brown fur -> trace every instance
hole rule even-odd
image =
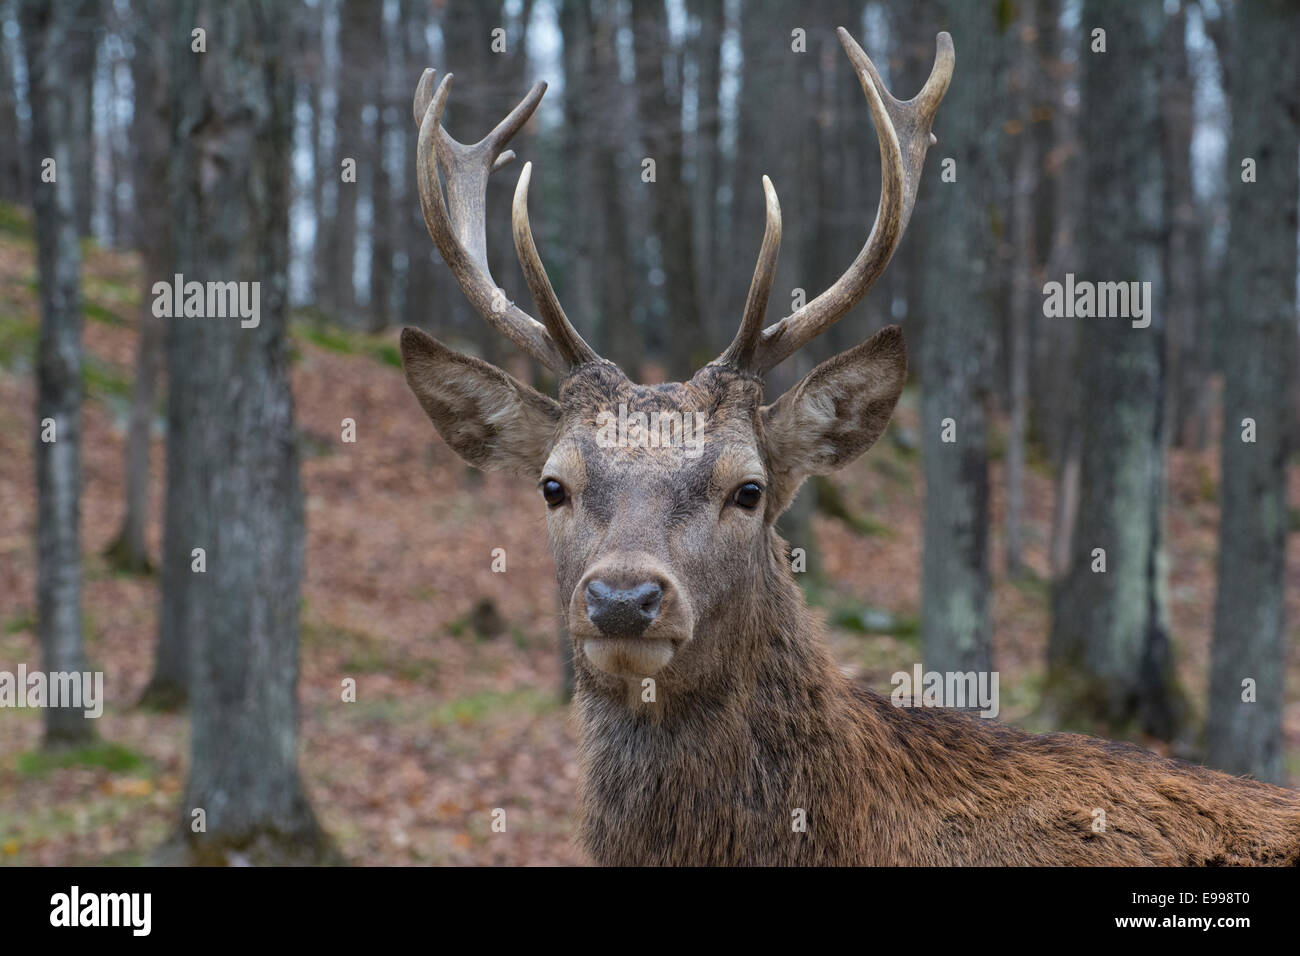
[[[574,646],[583,775],[581,838],[595,860],[603,864],[1180,865],[1296,864],[1300,859],[1300,793],[1167,760],[1131,745],[1068,734],[1033,735],[953,711],[903,707],[850,683],[833,664],[818,620],[807,609],[773,524],[807,475],[842,467],[880,437],[902,387],[907,366],[901,333],[891,329],[823,364],[774,404],[762,407],[762,382],[722,366],[708,366],[689,382],[650,387],[633,385],[609,362],[585,364],[563,382],[557,405],[501,372],[408,330],[401,341],[409,383],[449,444],[474,465],[517,470],[564,483],[570,499],[548,511],[548,525]],[[690,461],[677,448],[602,448],[592,438],[598,415],[622,402],[638,410],[705,411],[709,422],[704,453]],[[631,581],[654,578],[665,588],[664,606],[643,638],[607,650],[585,613],[582,584],[594,575]],[[765,505],[749,514],[729,502],[735,487],[753,479],[764,484]],[[653,670],[653,701],[646,701],[645,670]],[[799,809],[807,819],[804,833],[792,826]]]
[[[896,708],[888,699],[849,683],[834,665],[775,544],[766,570],[771,591],[741,613],[755,622],[737,632],[731,668],[708,686],[631,711],[623,699],[594,692],[585,667],[578,700],[583,730],[583,841],[596,861],[606,864],[767,865],[1216,865],[1295,864],[1300,856],[1300,801],[1295,792],[1161,758],[1135,746],[1070,734],[1033,735],[949,710]],[[791,832],[794,809],[806,810],[807,833]],[[1105,831],[1093,831],[1096,809],[1105,811]]]

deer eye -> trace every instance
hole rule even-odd
[[[747,510],[752,510],[757,507],[762,495],[762,487],[754,482],[747,482],[739,487],[734,493],[732,499],[736,505]]]
[[[544,498],[548,506],[553,508],[558,506],[566,500],[567,494],[565,488],[559,481],[552,479],[545,479],[540,486]]]

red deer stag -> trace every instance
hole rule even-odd
[[[890,261],[911,214],[936,112],[951,79],[955,54],[948,34],[939,34],[936,62],[922,91],[911,101],[895,100],[858,44],[842,28],[838,33],[867,99],[881,149],[882,185],[875,224],[856,259],[830,289],[764,329],[782,221],[775,191],[765,176],[766,228],[739,331],[726,351],[684,383],[639,387],[584,342],[558,303],[534,244],[526,206],[532,164],[524,164],[513,199],[513,239],[541,324],[505,299],[491,276],[486,255],[484,197],[488,175],[514,158],[505,145],[533,113],[546,87],[540,82],[483,141],[466,146],[440,126],[452,78],[425,71],[415,94],[420,202],[430,234],[465,294],[486,321],[560,377],[557,402],[492,366],[408,327],[400,339],[406,380],[445,442],[471,466],[516,472],[539,483],[576,662],[583,782],[581,836],[592,858],[604,864],[1292,864],[1300,853],[1300,793],[1167,760],[1131,745],[1068,734],[1033,735],[953,711],[901,708],[843,677],[828,651],[821,624],[806,606],[774,524],[805,478],[850,464],[882,435],[905,382],[906,358],[902,332],[893,326],[818,366],[775,402],[764,404],[763,374],[837,321],[860,300]],[[619,406],[651,441],[606,441]],[[692,425],[706,429],[693,457],[671,438]],[[667,440],[655,441],[654,422],[671,422]]]

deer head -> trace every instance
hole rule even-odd
[[[938,34],[935,65],[921,93],[904,103],[890,95],[869,58],[845,30],[837,32],[860,80],[879,139],[883,182],[875,223],[857,258],[831,287],[796,311],[764,329],[782,229],[776,191],[765,176],[766,228],[739,330],[729,348],[685,383],[637,386],[581,339],[556,299],[533,240],[526,207],[532,164],[524,164],[514,196],[512,222],[516,250],[541,323],[507,301],[490,275],[486,255],[484,200],[487,176],[514,158],[506,143],[534,112],[546,88],[540,82],[486,138],[470,146],[456,141],[441,126],[452,75],[433,88],[434,72],[426,69],[415,93],[420,201],[429,232],[464,293],[486,321],[560,377],[557,401],[485,362],[454,351],[416,328],[403,330],[401,348],[406,380],[445,441],[470,465],[513,472],[538,482],[579,673],[592,686],[618,692],[627,680],[657,673],[685,687],[710,680],[773,609],[764,599],[793,578],[774,524],[806,477],[836,470],[860,456],[883,433],[907,377],[903,333],[893,326],[823,363],[773,403],[764,403],[763,374],[848,313],[882,273],[897,248],[913,207],[934,116],[951,78],[955,54],[948,33]]]

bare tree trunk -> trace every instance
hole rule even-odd
[[[6,144],[6,148],[0,152],[0,202],[24,203],[28,196],[28,177],[24,164],[25,158],[23,149],[18,148],[22,141],[18,117],[18,103],[14,72],[14,64],[10,59],[8,41],[0,30],[0,143]],[[0,0],[0,23],[10,20],[12,8],[9,0]]]
[[[1075,374],[1079,336],[1076,322],[1051,321],[1038,324],[1043,333],[1035,338],[1030,378],[1031,406],[1036,410],[1056,477],[1049,547],[1052,582],[1059,582],[1069,570],[1079,495],[1080,445],[1078,385]],[[1062,25],[1060,0],[1040,0],[1042,13],[1037,17],[1047,58],[1042,73],[1046,102],[1051,114],[1049,147],[1043,158],[1044,172],[1050,184],[1046,225],[1050,231],[1049,248],[1044,275],[1057,282],[1076,267],[1076,227],[1080,202],[1077,110],[1072,106],[1073,66],[1067,55],[1074,45],[1072,32]]]
[[[952,85],[944,104],[940,144],[929,162],[955,157],[958,183],[943,183],[937,176],[928,180],[928,189],[944,192],[942,204],[933,204],[925,225],[928,276],[942,275],[942,281],[927,281],[923,290],[926,329],[920,353],[924,464],[926,486],[922,614],[924,664],[938,671],[991,671],[992,665],[988,540],[989,522],[989,483],[987,457],[988,343],[993,329],[989,281],[994,250],[989,229],[996,177],[996,144],[1002,123],[988,114],[998,99],[994,92],[1001,39],[992,8],[954,1],[947,5],[947,29],[966,40],[964,82]]]
[[[608,350],[606,354],[632,377],[637,378],[646,353],[645,341],[634,319],[634,304],[643,279],[635,273],[631,252],[629,222],[633,212],[628,190],[623,186],[625,171],[619,167],[619,148],[630,135],[627,116],[636,106],[619,77],[616,37],[618,24],[613,18],[594,16],[594,81],[608,85],[603,101],[609,108],[604,114],[610,118],[611,131],[596,133],[595,190],[599,198],[605,231],[601,267],[601,339]]]
[[[371,65],[374,75],[372,80],[376,110],[370,178],[371,184],[371,256],[369,290],[368,331],[379,332],[388,327],[394,319],[395,253],[395,210],[393,200],[395,189],[392,160],[388,150],[398,127],[405,131],[411,124],[391,64],[401,57],[392,55],[404,41],[401,24],[395,31],[389,31],[381,15],[375,24],[379,32],[374,41],[380,56]]]
[[[1293,449],[1300,447],[1300,375],[1292,374],[1291,385],[1286,400],[1286,405],[1290,419],[1288,427],[1289,440],[1289,447]],[[1296,367],[1300,368],[1300,338],[1294,343],[1293,354],[1293,361]]]
[[[1281,784],[1287,779],[1283,742],[1283,708],[1286,655],[1284,618],[1287,509],[1288,410],[1284,401],[1295,375],[1297,223],[1300,212],[1296,160],[1300,139],[1300,8],[1280,0],[1262,0],[1234,7],[1232,125],[1229,155],[1255,162],[1256,182],[1232,182],[1227,297],[1234,309],[1222,347],[1225,378],[1223,402],[1222,503],[1214,641],[1212,647],[1206,759],[1218,768]]]
[[[111,19],[106,25],[105,51],[97,65],[99,75],[95,81],[105,94],[104,108],[99,114],[105,116],[105,128],[96,130],[92,147],[101,160],[92,171],[95,176],[95,214],[102,213],[102,241],[110,246],[121,242],[117,212],[117,187],[121,177],[120,168],[124,160],[118,149],[117,129],[120,125],[117,110],[119,99],[117,64],[107,51],[109,42],[113,37],[113,26]]]
[[[357,300],[354,271],[359,228],[358,195],[365,172],[364,165],[372,145],[362,130],[362,113],[367,97],[369,73],[373,67],[367,56],[375,44],[381,5],[368,0],[342,0],[339,22],[339,56],[333,171],[338,200],[335,217],[328,235],[330,272],[328,277],[331,313],[346,325],[355,325],[357,321]],[[348,158],[356,163],[354,174],[344,181],[341,163]]]
[[[1077,268],[1075,234],[1079,217],[1080,178],[1078,112],[1074,106],[1074,65],[1069,58],[1075,34],[1061,23],[1061,0],[1039,0],[1039,13],[1036,18],[1043,41],[1044,59],[1040,74],[1050,121],[1043,150],[1043,171],[1047,195],[1039,231],[1048,235],[1048,253],[1044,268],[1045,277],[1057,282]],[[1035,333],[1030,365],[1030,408],[1034,408],[1057,480],[1053,490],[1052,523],[1048,545],[1053,582],[1061,579],[1069,571],[1075,518],[1079,505],[1079,387],[1074,375],[1061,375],[1061,369],[1075,369],[1079,340],[1078,324],[1067,321],[1042,321],[1030,327]]]
[[[1077,427],[1070,427],[1070,433],[1063,439],[1063,449],[1057,465],[1057,477],[1054,495],[1050,549],[1050,572],[1052,581],[1061,581],[1069,571],[1073,551],[1074,527],[1077,516],[1079,496],[1080,456],[1080,439]]]
[[[167,165],[169,141],[166,93],[166,49],[157,31],[166,31],[167,4],[151,0],[135,0],[140,16],[133,39],[134,57],[131,67],[135,98],[130,137],[135,150],[132,181],[135,217],[132,226],[133,240],[142,253],[141,300],[126,454],[125,512],[122,526],[107,555],[118,569],[139,574],[152,571],[145,537],[148,518],[151,437],[158,375],[163,351],[163,320],[153,315],[153,284],[170,276]]]
[[[1158,54],[1164,22],[1160,0],[1087,0],[1082,22],[1104,27],[1113,51],[1104,55],[1083,51],[1082,146],[1089,211],[1082,223],[1080,278],[1094,282],[1138,280],[1151,283],[1146,328],[1132,328],[1131,316],[1059,320],[1087,323],[1079,376],[1086,409],[1083,419],[1079,504],[1071,569],[1059,590],[1049,648],[1048,703],[1063,722],[1100,719],[1109,731],[1120,734],[1138,728],[1160,739],[1172,740],[1185,722],[1184,702],[1174,676],[1167,620],[1163,538],[1164,460],[1165,452],[1162,282],[1160,272],[1160,155],[1149,146],[1160,137]],[[1133,64],[1118,95],[1110,58],[1118,54]]]
[[[197,422],[205,415],[196,389],[187,383],[196,346],[177,324],[182,320],[167,319],[164,337],[168,377],[166,467],[163,543],[161,561],[158,631],[153,673],[141,702],[162,709],[178,709],[190,699],[192,638],[200,624],[200,603],[191,593],[196,588],[195,550],[208,536],[199,522],[201,515],[194,507],[201,494]]]
[[[1010,421],[1006,447],[1005,565],[1009,576],[1019,576],[1023,570],[1024,473],[1025,466],[1028,394],[1029,331],[1033,310],[1039,302],[1034,285],[1036,275],[1034,197],[1037,181],[1037,155],[1035,139],[1031,131],[1032,118],[1039,87],[1035,61],[1038,42],[1035,2],[1024,3],[1017,25],[1019,47],[1012,72],[1019,127],[1014,146],[1015,162],[1012,185],[1011,222],[1014,261],[1012,266],[1008,368],[1010,381]]]
[[[193,660],[191,766],[172,847],[196,863],[227,863],[239,856],[253,863],[317,863],[331,854],[304,792],[297,767],[299,610],[304,528],[287,348],[290,169],[293,88],[285,37],[292,26],[272,0],[185,0],[177,5],[172,36],[173,140],[173,232],[178,273],[223,280],[256,276],[260,283],[260,318],[255,327],[217,317],[173,319],[169,327],[170,388],[179,406],[197,412],[179,426],[189,433],[190,458],[183,465],[190,517],[172,532],[189,548],[204,548],[202,572],[186,554],[179,570],[193,579],[186,589]],[[208,54],[196,57],[188,51],[188,31],[195,22],[208,23]],[[225,157],[221,165],[203,161],[210,156]]]
[[[400,123],[397,128],[402,150],[403,201],[398,220],[398,227],[406,259],[402,292],[402,323],[413,326],[427,326],[431,316],[442,313],[435,298],[441,290],[432,281],[435,274],[434,247],[428,235],[418,200],[415,156],[416,134],[413,124]],[[401,9],[404,38],[404,77],[411,86],[410,77],[418,77],[430,61],[426,31],[428,24],[428,6],[421,0],[403,0]]]
[[[318,66],[315,79],[313,107],[313,209],[315,220],[312,256],[312,299],[316,309],[332,313],[336,307],[332,299],[335,246],[335,221],[339,201],[340,171],[336,156],[338,149],[338,0],[321,0],[317,21],[319,28]]]
[[[653,230],[658,242],[658,258],[663,271],[662,296],[666,311],[664,326],[667,332],[665,361],[671,377],[685,378],[711,357],[699,348],[708,342],[700,335],[693,235],[692,212],[687,185],[683,180],[682,92],[681,53],[670,36],[665,5],[654,0],[633,0],[634,48],[639,112],[647,155],[656,163],[656,181],[645,185]]]
[[[80,530],[82,370],[80,260],[74,187],[80,154],[89,152],[89,142],[75,140],[70,120],[80,64],[71,56],[81,8],[74,2],[52,5],[39,0],[23,0],[19,7],[29,82],[32,150],[28,165],[35,211],[42,325],[39,340],[36,454],[37,514],[37,627],[45,673],[85,671],[81,611]],[[96,735],[82,708],[63,706],[45,709],[45,746],[85,743]],[[54,182],[42,181],[43,163],[52,158]]]
[[[137,241],[144,256],[140,318],[127,447],[126,509],[123,526],[111,552],[120,567],[140,572],[150,569],[145,534],[148,522],[151,436],[158,373],[164,361],[170,321],[154,316],[152,283],[172,277],[169,169],[172,124],[168,48],[163,37],[171,37],[170,7],[162,2],[150,10],[150,26],[161,19],[162,37],[150,30],[138,36],[133,75],[137,80],[133,138],[137,143],[135,178]],[[194,475],[188,464],[192,416],[198,409],[178,406],[180,392],[172,389],[168,401],[167,440],[167,471],[159,621],[153,672],[142,694],[140,705],[161,710],[177,710],[188,701],[190,673],[190,625],[186,617],[193,610],[185,594],[191,579],[189,537],[180,531],[192,500],[192,490],[181,483]]]
[[[75,15],[69,35],[69,62],[75,66],[67,81],[77,83],[69,98],[68,121],[75,141],[87,144],[87,148],[78,151],[72,158],[73,192],[79,236],[91,235],[94,203],[94,175],[93,150],[89,148],[94,136],[94,93],[98,45],[98,29],[102,18],[101,0],[73,0]]]
[[[696,257],[695,272],[701,280],[697,285],[697,312],[708,335],[709,350],[717,354],[728,343],[730,330],[725,327],[713,277],[717,274],[714,243],[718,208],[717,196],[721,158],[721,36],[724,18],[724,6],[721,0],[691,0],[688,4],[696,29],[692,50],[696,73],[697,117],[692,150],[695,178],[692,202],[693,246]]]
[[[1166,391],[1166,417],[1174,444],[1201,449],[1207,439],[1209,399],[1208,370],[1201,359],[1205,351],[1200,277],[1205,266],[1201,222],[1192,180],[1192,141],[1194,130],[1194,84],[1190,75],[1186,42],[1186,6],[1181,1],[1167,23],[1165,34],[1162,83],[1162,146],[1164,155],[1166,216],[1165,271],[1168,283],[1168,387]]]
[[[585,335],[600,344],[599,277],[607,266],[601,257],[605,244],[602,240],[605,213],[593,188],[599,181],[596,174],[597,140],[604,133],[597,122],[600,112],[597,81],[594,72],[593,38],[590,11],[586,0],[565,0],[560,4],[559,21],[563,40],[564,94],[564,122],[563,141],[570,174],[564,177],[564,232],[569,251],[569,268],[565,270],[565,281],[560,284],[562,301],[573,304],[573,316]]]
[[[738,73],[739,91],[735,99],[736,119],[736,139],[735,160],[730,171],[730,200],[719,246],[715,250],[718,260],[726,264],[714,280],[720,287],[718,302],[721,312],[744,301],[753,274],[754,257],[736,253],[737,237],[746,237],[754,250],[761,238],[765,215],[761,177],[767,170],[766,159],[777,159],[763,148],[771,135],[771,112],[765,105],[775,98],[777,81],[773,70],[759,67],[764,53],[776,35],[773,20],[781,17],[780,12],[770,5],[754,5],[748,12],[742,11],[737,27],[743,67]],[[773,289],[773,312],[789,300],[781,288],[779,273]],[[735,318],[728,323],[734,336]],[[779,176],[773,184],[780,190]],[[817,292],[809,290],[809,298]]]

